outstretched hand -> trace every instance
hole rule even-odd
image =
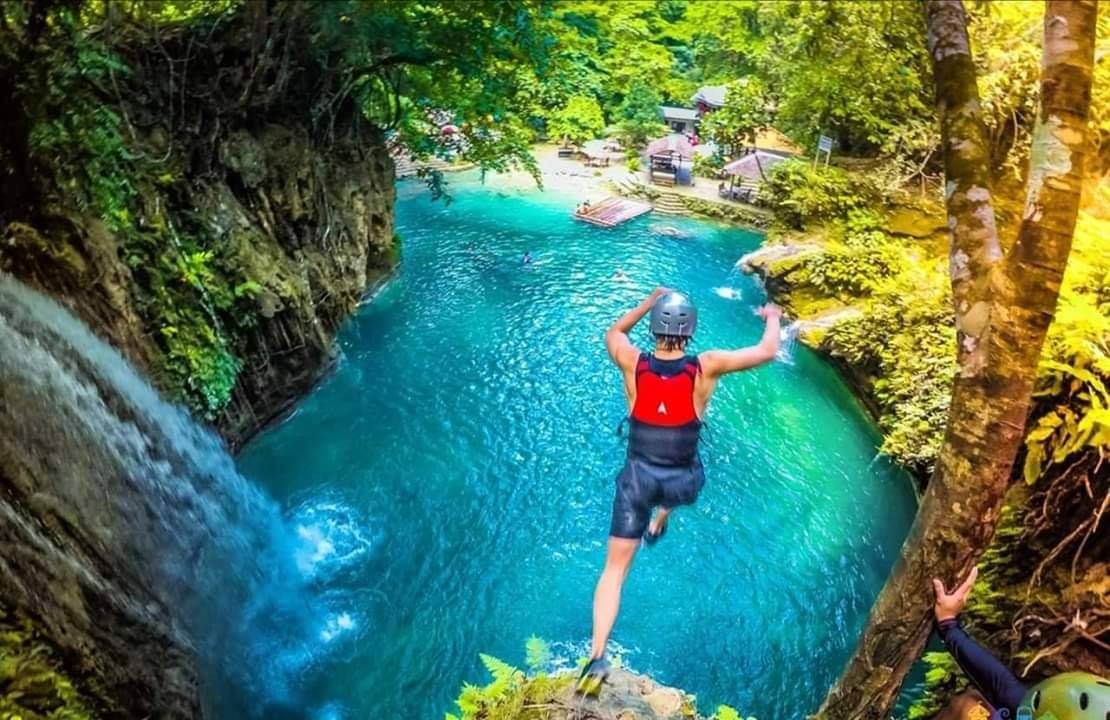
[[[672,292],[670,288],[663,286],[657,286],[653,291],[649,297],[648,300],[653,303],[657,300],[662,296],[668,293]]]
[[[783,314],[782,308],[773,303],[768,303],[756,310],[756,314],[765,321],[766,321],[772,318],[781,318]]]
[[[936,598],[934,609],[935,617],[938,622],[957,617],[963,609],[978,574],[978,567],[973,567],[967,578],[950,593],[945,591],[945,587],[941,580],[936,578],[932,580]]]

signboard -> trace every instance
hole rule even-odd
[[[827,168],[831,158],[831,152],[834,145],[834,141],[831,137],[820,135],[817,150],[814,159],[814,169],[817,166],[821,152],[826,154],[825,162]]]

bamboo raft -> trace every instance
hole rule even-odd
[[[644,202],[636,201],[621,197],[610,197],[590,206],[584,213],[575,213],[575,219],[603,227],[613,227],[651,211],[652,205]]]

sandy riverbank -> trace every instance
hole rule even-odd
[[[538,164],[545,189],[575,194],[585,201],[594,202],[614,194],[614,185],[621,182],[634,181],[644,185],[650,185],[647,171],[643,169],[630,173],[623,157],[616,152],[607,167],[589,167],[579,158],[559,158],[557,144],[537,144],[531,148]],[[740,206],[744,204],[720,199],[717,194],[718,181],[710,178],[695,177],[693,185],[666,187],[650,186],[669,193],[723,205]],[[486,178],[486,182],[495,187],[508,190],[516,189],[520,190],[535,188],[535,180],[525,171],[518,169],[504,173],[490,173]]]

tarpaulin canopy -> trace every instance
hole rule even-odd
[[[647,146],[647,153],[650,155],[670,154],[681,158],[690,158],[694,156],[695,152],[694,147],[685,136],[678,134],[672,134],[653,141]]]
[[[722,170],[726,175],[738,176],[755,180],[762,180],[771,167],[785,159],[782,155],[761,150],[757,150],[725,165]]]

